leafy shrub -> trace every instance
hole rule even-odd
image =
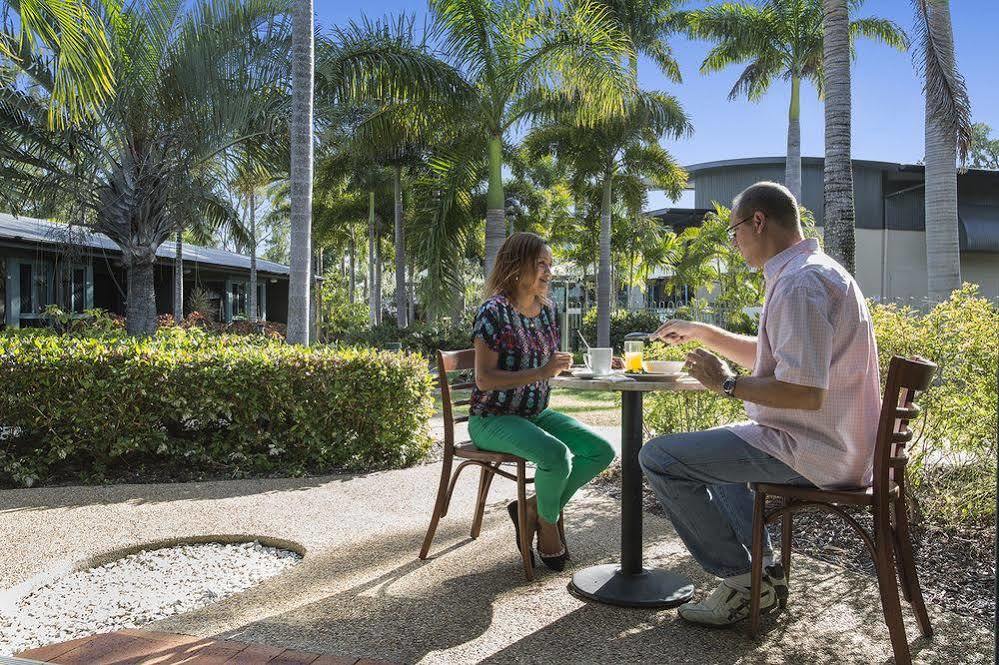
[[[980,296],[976,285],[967,284],[925,315],[905,306],[870,304],[878,344],[882,393],[891,356],[924,356],[941,367],[934,383],[918,400],[925,413],[911,425],[917,437],[908,445],[911,456],[907,474],[919,517],[950,524],[962,521],[988,522],[994,515],[996,503],[997,407],[997,379],[999,368],[999,308]],[[740,402],[708,393],[651,393],[646,400],[645,422],[657,433],[700,430],[747,418]],[[695,344],[669,347],[657,343],[646,346],[647,358],[682,359]]]
[[[415,323],[403,329],[398,328],[395,320],[385,320],[378,325],[345,331],[339,339],[331,340],[346,345],[357,345],[385,349],[400,343],[403,350],[419,353],[428,358],[433,358],[438,350],[458,350],[472,347],[471,335],[472,325],[471,318],[467,318],[456,325],[447,320],[437,323]]]
[[[611,312],[610,321],[610,342],[616,353],[623,353],[623,344],[625,335],[632,332],[652,332],[658,328],[662,322],[656,313],[646,310],[618,310]],[[591,345],[597,345],[597,312],[595,307],[586,312],[583,318],[581,329],[584,336]]]
[[[427,421],[432,412],[432,385],[426,362],[418,355],[361,349],[291,346],[259,336],[214,335],[198,329],[164,328],[151,338],[60,336],[44,329],[0,332],[0,424],[0,442],[0,485],[24,485],[63,479],[95,482],[124,469],[140,469],[146,466],[209,469],[235,476],[276,472],[291,475],[332,470],[401,466],[417,461],[430,449]]]
[[[910,308],[890,304],[871,307],[878,344],[883,386],[891,355],[927,357],[940,367],[935,383],[918,400],[925,413],[912,426],[917,437],[909,445],[911,457],[908,477],[916,492],[923,513],[953,520],[991,518],[996,508],[997,380],[999,369],[999,308],[980,296],[977,285],[966,284],[924,316]]]

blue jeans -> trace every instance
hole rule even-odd
[[[708,572],[722,578],[744,574],[751,570],[752,523],[755,498],[747,483],[768,482],[808,486],[809,482],[786,464],[752,446],[725,428],[705,431],[667,435],[652,439],[642,447],[639,457],[640,464],[660,503],[693,557]],[[773,555],[769,532],[765,530],[764,555]]]

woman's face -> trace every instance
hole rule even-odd
[[[550,282],[552,278],[552,254],[550,248],[545,245],[538,256],[533,266],[527,267],[521,275],[521,288],[526,294],[544,297],[548,294]]]

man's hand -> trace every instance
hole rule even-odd
[[[698,348],[689,353],[686,360],[686,368],[690,375],[696,379],[707,388],[719,394],[723,394],[722,386],[724,381],[735,374],[726,362],[706,349]]]
[[[650,337],[650,341],[654,341],[661,340],[669,344],[679,344],[694,340],[698,338],[698,334],[703,326],[697,322],[675,319],[671,319],[662,324]]]

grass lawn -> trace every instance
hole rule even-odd
[[[550,403],[551,408],[571,416],[589,425],[606,426],[615,426],[620,424],[620,398],[617,393],[610,391],[587,391],[559,388],[552,391]],[[452,398],[456,400],[468,399],[471,391],[457,391],[452,394]],[[435,416],[441,416],[440,396],[436,395]],[[465,413],[465,407],[458,407],[461,414]]]

